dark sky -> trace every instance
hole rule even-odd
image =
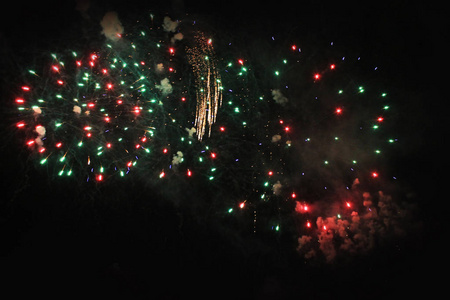
[[[115,10],[122,16],[130,18],[145,9],[151,9],[174,16],[200,16],[210,24],[213,31],[239,35],[277,35],[286,39],[302,37],[309,40],[340,41],[383,65],[395,89],[400,93],[399,106],[403,108],[399,127],[407,136],[408,145],[394,163],[408,171],[411,186],[416,186],[424,229],[421,238],[410,237],[401,243],[401,250],[380,248],[378,253],[357,258],[352,262],[342,265],[306,266],[282,251],[266,249],[256,241],[242,253],[242,247],[223,238],[189,216],[181,217],[171,205],[158,202],[150,204],[139,199],[144,194],[129,187],[121,193],[132,191],[136,200],[132,203],[106,203],[95,200],[95,194],[85,199],[59,202],[51,195],[64,195],[65,186],[37,185],[23,179],[23,174],[33,177],[36,173],[25,165],[26,157],[23,153],[13,160],[4,158],[15,154],[15,148],[2,144],[2,173],[6,199],[0,200],[2,245],[0,268],[10,280],[7,284],[15,292],[28,294],[52,292],[64,297],[73,293],[115,296],[119,294],[127,296],[163,294],[170,299],[186,295],[229,295],[238,298],[242,296],[266,299],[271,297],[326,298],[337,294],[347,298],[376,298],[388,295],[414,295],[416,286],[429,293],[422,281],[436,271],[433,266],[440,258],[442,199],[439,193],[444,182],[442,171],[446,165],[441,144],[447,131],[442,125],[446,95],[442,91],[445,68],[441,63],[445,58],[447,38],[444,3],[396,1],[363,3],[359,1],[341,2],[308,1],[300,3],[285,0],[261,3],[237,1],[174,1],[94,1],[89,11],[94,32],[101,30],[94,18],[100,18],[107,10]],[[51,1],[45,5],[35,2],[27,4],[13,2],[2,10],[0,36],[2,105],[9,96],[8,87],[19,73],[17,67],[33,62],[33,54],[39,55],[54,44],[60,46],[72,39],[65,32],[74,33],[83,20],[73,1]],[[2,119],[2,133],[6,139],[12,139],[6,119]],[[154,274],[157,278],[149,279],[147,274]]]

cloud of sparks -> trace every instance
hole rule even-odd
[[[202,140],[206,132],[206,126],[208,126],[208,137],[211,132],[211,126],[215,123],[218,110],[218,108],[222,103],[222,88],[221,77],[217,69],[214,50],[211,39],[207,39],[203,34],[199,33],[195,37],[195,46],[187,49],[188,57],[188,61],[192,66],[195,77],[197,103],[196,112],[195,125],[197,129],[196,133],[198,140]]]

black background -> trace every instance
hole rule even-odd
[[[444,155],[447,132],[445,122],[447,39],[445,3],[393,1],[382,3],[308,1],[303,3],[282,0],[262,3],[237,1],[173,1],[92,1],[89,12],[91,21],[84,20],[71,1],[32,3],[10,2],[2,11],[0,38],[2,106],[8,111],[11,96],[10,87],[20,75],[19,67],[33,63],[33,54],[39,54],[56,45],[69,44],[74,35],[66,36],[65,32],[74,32],[81,22],[92,22],[92,29],[79,35],[100,33],[99,19],[107,11],[112,10],[129,19],[148,9],[182,18],[187,13],[193,18],[198,16],[210,24],[212,31],[238,35],[242,32],[254,32],[260,35],[276,35],[285,37],[312,36],[331,41],[339,40],[382,64],[392,83],[403,95],[399,101],[404,110],[399,125],[403,133],[407,133],[406,145],[393,164],[400,169],[416,193],[423,230],[396,244],[342,264],[306,265],[299,259],[281,250],[268,249],[254,241],[245,247],[228,239],[192,216],[182,214],[170,204],[158,200],[146,201],[147,193],[134,186],[130,186],[115,194],[98,191],[83,199],[71,199],[70,186],[49,184],[27,163],[27,156],[15,140],[7,117],[2,118],[1,172],[2,178],[0,264],[4,279],[0,283],[2,289],[17,295],[47,295],[65,297],[72,295],[133,298],[137,297],[178,298],[189,296],[271,299],[278,298],[388,298],[411,296],[420,292],[437,294],[439,270],[445,274],[444,238],[448,230],[444,223],[445,190],[447,161]],[[126,201],[107,201],[126,195]]]

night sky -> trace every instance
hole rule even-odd
[[[444,124],[445,74],[446,24],[443,3],[409,3],[403,0],[380,3],[308,1],[300,4],[283,0],[263,3],[235,1],[219,2],[170,0],[164,1],[92,1],[86,13],[77,10],[75,1],[24,4],[12,2],[2,10],[0,33],[0,57],[2,115],[1,122],[2,196],[0,202],[0,261],[3,278],[1,289],[18,296],[85,296],[135,298],[176,299],[184,297],[254,299],[404,298],[422,293],[430,298],[436,293],[437,274],[444,259],[444,209],[447,160],[443,154],[448,130]],[[100,20],[107,11],[116,11],[125,27],[149,12],[189,22],[197,20],[204,31],[219,40],[218,45],[232,43],[240,49],[237,54],[254,61],[256,78],[264,82],[264,66],[272,50],[298,43],[310,58],[321,60],[326,55],[320,52],[324,44],[335,43],[338,49],[356,57],[361,55],[363,64],[378,66],[383,73],[377,84],[386,86],[395,99],[395,130],[400,142],[395,152],[385,158],[386,169],[400,179],[394,195],[408,201],[414,212],[407,222],[407,235],[379,244],[368,252],[352,254],[332,262],[303,259],[295,250],[294,237],[262,231],[255,236],[238,227],[250,224],[216,216],[213,205],[205,207],[209,193],[186,194],[184,201],[167,201],[168,191],[159,191],[155,185],[146,185],[144,179],[128,180],[119,186],[106,188],[80,180],[49,177],[33,161],[23,143],[16,135],[15,93],[26,68],[37,64],[54,49],[73,48],[96,49],[106,41],[101,32]],[[354,75],[371,79],[371,72]],[[194,209],[187,204],[186,198],[196,204]],[[218,48],[218,55],[230,55]],[[288,76],[293,80],[297,76],[294,72]],[[277,37],[273,47],[270,38]]]

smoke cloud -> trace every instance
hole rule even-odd
[[[403,207],[392,200],[392,196],[386,195],[380,191],[377,195],[373,195],[367,192],[362,193],[362,212],[360,213],[354,210],[346,212],[344,211],[327,217],[319,216],[316,220],[316,230],[309,235],[303,235],[298,238],[298,244],[297,251],[307,259],[314,257],[321,254],[327,262],[332,262],[339,254],[348,253],[352,254],[366,252],[373,248],[376,244],[388,239],[405,235],[406,228],[410,225],[405,222],[407,216],[413,213],[413,207]]]
[[[196,132],[196,128],[194,127],[190,128],[192,129],[186,128],[184,129],[188,132],[189,138],[193,138],[193,137]]]
[[[73,107],[73,112],[79,115],[80,113],[81,115],[81,107],[76,105]]]
[[[279,134],[272,136],[271,142],[274,143],[276,143],[281,140],[281,135],[277,135]]]
[[[116,41],[120,38],[122,33],[123,33],[124,29],[120,21],[116,12],[114,12],[110,11],[105,14],[100,24],[102,27],[102,32],[100,33],[104,34],[107,39],[112,41]]]
[[[273,190],[273,194],[278,195],[280,195],[282,190],[282,183],[281,185],[280,181],[278,181],[273,185],[272,190]]]
[[[176,151],[178,152],[174,155],[173,154],[172,165],[173,166],[175,167],[183,161],[183,153],[180,151]]]
[[[161,80],[161,84],[160,85],[156,85],[156,88],[160,90],[161,91],[163,96],[167,96],[168,94],[172,93],[173,89],[168,78],[164,78],[166,79]]]
[[[280,90],[276,89],[275,88],[272,92],[273,99],[276,103],[281,105],[284,106],[288,101],[288,99],[282,94]]]
[[[162,28],[167,32],[175,32],[178,25],[178,22],[174,21],[172,21],[170,17],[166,16],[167,17],[164,17]]]

